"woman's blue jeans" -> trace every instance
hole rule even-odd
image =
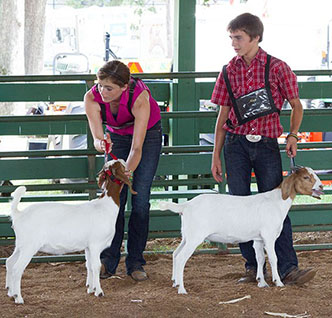
[[[282,167],[279,147],[277,139],[269,138],[263,136],[259,142],[255,143],[248,141],[244,135],[238,135],[227,132],[224,147],[224,155],[226,168],[227,180],[230,194],[235,195],[251,195],[250,185],[252,169],[254,172],[257,180],[258,192],[264,192],[269,191],[279,186],[282,181]],[[275,248],[278,260],[278,269],[282,280],[293,268],[298,266],[297,256],[293,247],[292,230],[290,219],[287,215],[284,221],[283,229],[275,244]],[[246,260],[246,269],[257,269],[257,264],[253,247],[253,241],[239,244],[242,255]]]
[[[150,192],[152,183],[158,164],[161,150],[162,140],[162,134],[160,122],[147,131],[142,150],[142,157],[140,162],[133,175],[133,188],[137,193],[137,195],[132,195],[132,208],[128,225],[128,240],[127,244],[128,254],[126,258],[126,262],[127,274],[129,275],[135,270],[142,270],[142,266],[146,264],[143,255],[147,240],[149,228]],[[124,215],[128,192],[128,188],[126,184],[122,190],[120,196],[120,206],[119,213],[116,225],[116,232],[110,247],[106,248],[101,254],[101,260],[109,273],[115,274],[121,255],[121,248],[124,235],[125,216]],[[116,157],[126,160],[130,152],[132,141],[132,135],[128,135],[122,136],[111,132],[111,139],[113,143],[112,152]]]

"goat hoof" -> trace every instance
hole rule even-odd
[[[20,296],[15,295],[14,297],[15,299],[15,303],[18,304],[24,304],[24,301],[22,297]]]
[[[258,285],[259,288],[265,288],[270,286],[265,282],[259,282]]]
[[[95,296],[98,297],[103,297],[104,295],[103,291],[98,292],[100,293],[95,292]]]
[[[179,288],[178,290],[178,294],[187,294],[186,290],[184,288],[182,289]]]
[[[90,294],[94,292],[95,290],[94,289],[89,287],[87,290],[87,293]]]
[[[274,282],[277,287],[284,287],[284,285],[281,281],[279,282]]]
[[[10,288],[8,288],[8,294],[7,292],[8,297],[15,297],[17,296],[13,294]]]

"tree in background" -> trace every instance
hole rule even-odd
[[[43,65],[44,38],[45,26],[45,10],[47,0],[0,0],[0,41],[1,45],[0,56],[0,73],[3,75],[24,74],[38,74],[42,71]]]
[[[24,24],[24,52],[25,70],[25,74],[40,74],[43,69],[44,43],[45,25],[46,15],[45,17],[46,1],[48,0],[26,0],[24,10],[25,15]]]
[[[23,66],[23,62],[21,63],[23,55],[20,56],[20,43],[21,35],[23,31],[23,18],[24,2],[17,0],[0,0],[0,41],[1,45],[0,56],[0,75],[10,75],[18,72],[22,72],[23,70],[19,71],[19,68]]]
[[[1,45],[0,56],[0,75],[35,74],[40,74],[43,68],[44,41],[45,25],[45,10],[47,0],[0,0],[0,41]],[[0,111],[0,115],[11,115],[14,103],[1,103]]]

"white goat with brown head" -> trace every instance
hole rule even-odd
[[[21,294],[21,279],[23,272],[33,256],[39,251],[52,254],[61,254],[85,250],[87,273],[86,287],[88,293],[93,293],[97,296],[103,296],[99,278],[101,264],[100,259],[100,253],[111,244],[115,233],[115,226],[119,209],[119,197],[123,184],[127,184],[132,194],[137,194],[132,188],[131,183],[125,173],[125,162],[120,159],[107,162],[99,174],[98,186],[105,190],[99,199],[92,200],[88,202],[73,205],[54,202],[35,203],[21,211],[16,207],[27,189],[23,186],[18,187],[13,194],[11,218],[16,237],[16,244],[14,252],[6,261],[6,285],[9,297],[14,297],[16,303],[24,303]]]
[[[185,264],[198,246],[206,239],[216,242],[227,243],[239,243],[253,240],[257,263],[257,279],[259,288],[268,286],[264,278],[263,267],[265,260],[264,247],[267,253],[271,266],[273,282],[278,286],[283,286],[277,270],[277,258],[274,247],[275,243],[281,232],[285,218],[297,193],[308,195],[318,198],[322,193],[323,185],[312,169],[301,167],[284,180],[279,187],[271,191],[248,196],[237,196],[222,194],[206,194],[200,195],[189,201],[179,204],[163,201],[159,205],[161,210],[169,210],[181,214],[182,224],[182,241],[173,254],[173,273],[172,278],[174,282],[173,287],[179,286],[178,293],[182,294],[186,292],[183,281],[183,275]]]

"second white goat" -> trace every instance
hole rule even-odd
[[[88,293],[92,293],[96,296],[103,296],[99,278],[101,264],[100,259],[100,253],[111,244],[115,233],[115,226],[119,209],[119,197],[123,184],[127,184],[132,194],[137,194],[133,190],[130,182],[125,173],[125,162],[119,159],[107,162],[99,174],[98,187],[105,189],[100,198],[76,205],[53,202],[35,203],[20,211],[17,206],[27,189],[23,186],[18,187],[13,194],[11,218],[16,238],[16,244],[14,252],[6,261],[6,288],[8,288],[8,296],[14,298],[16,303],[20,304],[24,302],[21,293],[21,279],[23,272],[33,256],[39,251],[52,254],[61,254],[85,250],[87,273],[86,285]]]
[[[237,196],[222,194],[206,194],[200,195],[189,201],[179,204],[165,201],[159,202],[160,210],[169,210],[181,214],[181,223],[182,241],[173,254],[173,273],[172,278],[174,282],[173,287],[179,286],[178,294],[186,294],[183,281],[183,275],[185,264],[198,246],[206,239],[216,242],[227,243],[239,243],[253,240],[257,263],[257,279],[259,287],[269,286],[264,279],[263,268],[265,260],[264,247],[267,253],[271,266],[273,282],[278,286],[283,286],[277,270],[277,258],[274,247],[275,243],[281,232],[285,218],[297,193],[308,195],[318,198],[322,193],[323,185],[318,177],[311,168],[301,167],[284,180],[278,188],[268,192],[247,196]]]

